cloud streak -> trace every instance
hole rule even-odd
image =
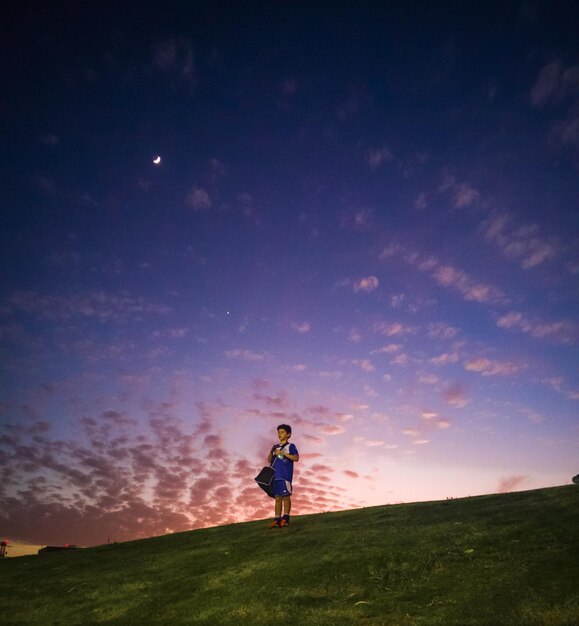
[[[98,291],[64,295],[45,294],[34,291],[18,291],[13,293],[0,304],[0,314],[9,315],[24,313],[43,319],[56,320],[71,320],[75,318],[93,318],[101,322],[116,321],[138,320],[149,315],[166,315],[171,312],[171,308],[164,305],[153,304],[142,297],[125,292],[114,294]]]
[[[576,343],[579,336],[579,330],[576,324],[569,320],[560,320],[546,323],[531,320],[522,313],[515,311],[512,311],[499,317],[496,324],[500,328],[518,331],[529,334],[537,339],[551,339],[562,343],[571,344]]]

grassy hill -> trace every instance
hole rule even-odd
[[[283,623],[298,626],[340,624],[454,626],[579,625],[579,486],[568,486],[524,492],[433,502],[386,506],[292,518],[292,527],[268,530],[266,521],[237,524],[64,553],[6,559],[0,562],[1,622],[29,624],[160,623],[273,625]]]

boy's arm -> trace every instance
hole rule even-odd
[[[299,454],[297,449],[295,445],[291,443],[288,449],[288,453],[285,454],[286,458],[287,458],[294,463],[299,461]]]
[[[274,445],[270,451],[268,455],[268,464],[272,465],[271,464],[273,460],[274,452],[276,450],[277,446],[278,445]]]

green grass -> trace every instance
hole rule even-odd
[[[526,492],[433,502],[386,506],[292,518],[291,528],[269,530],[265,521],[231,525],[70,552],[6,559],[0,562],[1,622],[26,624],[159,623],[222,624],[367,625],[482,626],[579,626],[579,488],[572,485]]]

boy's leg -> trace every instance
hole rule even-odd
[[[291,500],[291,496],[283,496],[283,506],[284,514],[281,523],[282,526],[287,526],[290,522]]]
[[[281,518],[282,512],[282,503],[286,499],[280,496],[276,496],[275,499],[275,517],[277,518]]]

